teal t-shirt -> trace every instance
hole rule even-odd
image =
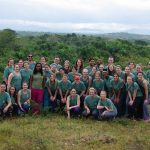
[[[110,76],[106,79],[104,79],[104,89],[107,91],[111,91],[112,89],[110,81],[114,78],[111,76]]]
[[[136,82],[133,82],[130,86],[127,82],[126,85],[126,90],[128,93],[128,90],[131,94],[132,97],[135,90],[137,92],[136,97],[138,97],[143,96],[143,95],[139,86]]]
[[[74,88],[76,90],[77,94],[81,95],[80,94],[81,92],[86,90],[86,88],[83,82],[81,80],[78,85],[75,81],[72,83],[72,90]]]
[[[47,80],[46,83],[46,87],[50,89],[52,93],[53,91],[53,93],[57,90],[58,86],[58,81],[57,80],[54,82],[50,82],[50,80]]]
[[[74,97],[70,96],[72,95],[68,96],[69,100],[70,108],[72,106],[76,106],[77,104],[79,95],[77,93]]]
[[[26,102],[30,97],[30,91],[29,88],[25,94],[23,91],[24,90],[21,90],[20,95],[20,103],[22,104]]]
[[[96,92],[101,92],[99,91],[104,90],[104,81],[102,79],[98,80],[94,79],[93,82],[92,87],[93,87],[98,91]]]
[[[32,76],[33,71],[31,69],[25,70],[27,69],[21,69],[20,71],[22,79],[22,83],[25,82],[29,85],[31,74]]]
[[[98,103],[98,106],[105,106],[114,111],[117,112],[117,110],[115,106],[111,100],[107,98],[105,100],[101,100],[101,98]]]
[[[93,97],[89,95],[85,97],[84,104],[85,105],[90,109],[94,109],[97,108],[98,103],[100,99],[101,98],[97,95],[96,95]]]
[[[4,93],[0,93],[0,108],[6,103],[12,102],[11,101],[10,95],[6,92],[2,92]]]
[[[149,83],[150,81],[150,68],[146,73],[146,76]]]
[[[121,89],[122,89],[124,85],[124,81],[123,83],[122,79],[119,78],[118,82],[115,82],[113,78],[110,82],[112,89],[114,89],[115,92],[117,92]]]
[[[63,94],[65,94],[67,91],[68,90],[72,89],[71,88],[71,83],[68,79],[66,82],[63,82],[62,79],[59,83],[58,87],[60,88],[58,89],[61,89]]]
[[[10,85],[15,87],[17,92],[18,91],[21,89],[22,78],[20,72],[18,75],[14,72],[13,71],[13,75]]]
[[[4,72],[3,77],[8,79],[8,76],[14,71],[14,67],[9,67],[7,66],[4,70]]]
[[[89,83],[89,75],[85,81],[81,75],[80,79],[84,84],[87,90]]]
[[[46,78],[47,81],[53,73],[52,71],[45,71],[43,72],[44,74],[45,79]]]
[[[68,79],[71,83],[74,82],[74,76],[80,76],[82,75],[79,73],[77,73],[74,75],[73,72],[69,72],[68,75]]]

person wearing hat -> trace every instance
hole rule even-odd
[[[92,116],[96,119],[97,119],[98,115],[98,113],[97,106],[100,99],[100,98],[97,94],[96,96],[96,91],[92,86],[89,90],[89,95],[86,96],[84,102],[84,109],[85,109],[82,114],[83,114],[83,116],[87,117],[91,115]]]
[[[81,102],[80,107],[81,105],[81,109],[83,109],[83,106],[85,95],[84,95],[86,88],[83,82],[81,81],[80,80],[80,76],[75,76],[74,78],[74,82],[72,84],[72,89],[75,89],[77,93],[80,97]]]

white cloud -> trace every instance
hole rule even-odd
[[[68,27],[68,30],[76,30],[74,31],[83,30],[100,31],[105,32],[126,31],[134,29],[139,30],[141,33],[141,28],[146,31],[148,30],[150,35],[149,27],[148,27],[150,20],[150,0],[0,0],[1,5],[0,14],[1,23],[0,28],[9,27],[13,27],[16,29],[24,29],[24,30],[28,29],[32,29],[34,25],[34,27],[38,27],[37,29],[43,30],[56,29],[56,26],[60,30],[66,30]]]
[[[128,24],[110,23],[65,23],[61,22],[57,23],[43,22],[32,21],[24,20],[14,20],[0,19],[0,27],[6,25],[11,27],[15,29],[14,24],[18,27],[22,27],[19,29],[22,30],[23,29],[27,31],[30,30],[37,31],[35,30],[40,29],[40,31],[47,31],[52,32],[56,31],[61,32],[82,32],[89,33],[94,32],[92,33],[117,32],[122,32],[135,31],[139,30],[139,31],[143,31],[143,29],[144,29],[149,32],[150,32],[150,24],[143,24],[139,26],[134,24]],[[142,32],[138,32],[140,33]]]

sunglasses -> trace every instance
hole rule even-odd
[[[34,57],[32,56],[27,56],[30,57]]]

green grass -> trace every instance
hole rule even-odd
[[[132,121],[125,119],[117,119],[113,121],[106,121],[102,122],[89,119],[83,119],[85,118],[78,119],[74,119],[68,120],[63,116],[52,114],[50,114],[46,116],[40,116],[34,117],[28,116],[24,118],[18,118],[10,120],[5,120],[0,122],[0,150],[14,150],[18,149],[23,150],[61,150],[88,150],[86,149],[93,150],[99,149],[106,150],[106,149],[113,150],[150,150],[150,124],[143,123],[143,121]]]

